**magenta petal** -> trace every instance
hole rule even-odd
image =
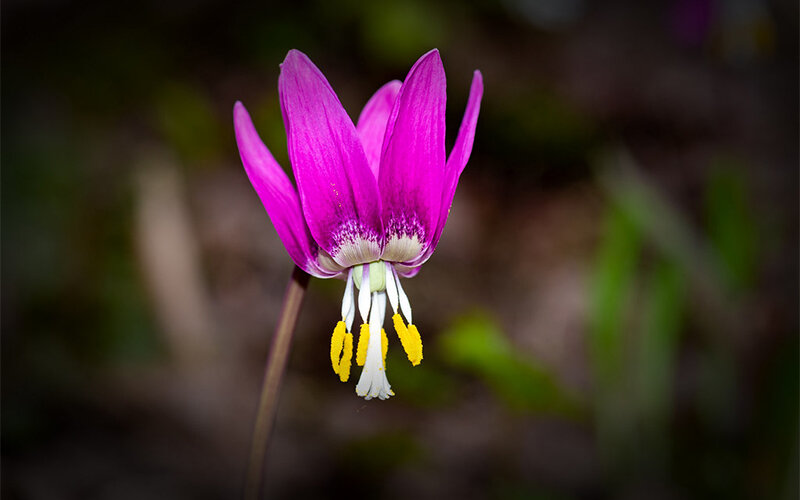
[[[356,129],[326,79],[306,55],[296,50],[290,50],[280,68],[279,91],[287,134],[288,149],[306,222],[314,239],[336,262],[345,267],[378,259],[383,246],[383,229],[380,217],[381,203],[375,178],[371,171]]]
[[[445,128],[446,78],[438,51],[434,49],[421,57],[411,69],[401,88],[390,117],[381,160],[378,182],[383,202],[383,222],[386,233],[386,247],[384,253],[384,260],[400,262],[411,260],[419,256],[433,239],[438,220],[445,167]]]
[[[395,269],[400,277],[405,278],[411,278],[417,275],[421,271],[421,266],[417,266],[415,267],[411,266],[407,266],[400,264],[396,264]]]
[[[310,235],[303,218],[298,197],[289,179],[259,137],[248,113],[242,103],[237,101],[234,107],[234,123],[236,139],[243,164],[250,181],[260,198],[281,240],[293,261],[305,271],[317,277],[326,278],[339,273],[332,270],[323,270],[317,263],[317,248]]]
[[[460,126],[457,138],[454,146],[447,161],[443,186],[441,207],[435,233],[431,244],[420,258],[414,260],[413,265],[419,265],[429,258],[436,246],[446,223],[450,210],[459,178],[469,159],[472,149],[483,92],[483,81],[481,71],[475,70],[473,78],[466,110]]]
[[[370,167],[376,179],[378,178],[381,153],[388,120],[401,85],[401,81],[393,80],[382,86],[369,100],[360,114],[356,128],[360,138]]]

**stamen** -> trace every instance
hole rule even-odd
[[[395,313],[392,318],[395,329],[401,342],[401,344],[413,366],[418,365],[422,359],[422,349],[421,338],[415,325],[406,326],[399,313]]]
[[[388,262],[385,262],[386,268],[386,272],[387,276],[385,280],[386,288],[386,293],[393,311],[395,313],[397,313],[398,303],[398,295],[396,283],[396,278],[393,269],[393,265]]]
[[[421,337],[416,326],[409,323],[407,336],[408,338],[408,342],[411,348],[410,350],[406,350],[408,357],[414,367],[417,365],[423,360],[422,346]]]
[[[370,308],[370,297],[369,276],[369,266],[365,265],[362,265],[362,275],[358,298],[358,302],[359,310],[363,323],[368,323]],[[358,268],[356,268],[354,272],[358,272]]]
[[[381,329],[381,341],[382,351],[383,365],[385,370],[386,355],[387,357],[388,347],[388,339],[386,334],[385,329]]]
[[[397,288],[400,308],[407,321],[410,323],[413,323],[411,307],[407,296],[404,291],[398,275],[397,274],[396,270],[392,269],[396,282]]]
[[[351,332],[356,308],[354,294],[354,273],[352,267],[348,272],[346,287],[343,297],[342,304],[342,318],[346,326],[346,332]]]
[[[405,324],[402,319],[401,315],[399,313],[395,313],[392,317],[393,322],[395,330],[403,345],[405,350],[405,337],[407,333],[407,329]]]
[[[339,364],[340,355],[342,351],[345,333],[345,324],[343,321],[339,321],[336,325],[332,335],[330,353],[333,371],[338,374],[339,372]]]
[[[356,354],[356,362],[358,366],[364,366],[366,358],[366,355],[369,338],[369,325],[365,323],[361,325]]]
[[[352,332],[352,328],[354,320],[355,314],[355,304],[353,303],[350,308],[346,317],[344,320],[346,324],[346,331],[348,332]]]
[[[338,373],[342,382],[346,382],[349,378],[353,351],[353,336],[350,332],[344,335],[343,350],[343,354],[339,366]]]
[[[351,310],[354,306],[353,281],[353,270],[352,268],[348,271],[348,275],[346,283],[346,287],[343,298],[342,303],[342,307],[341,312],[342,318],[346,318]]]

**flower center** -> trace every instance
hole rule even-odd
[[[356,387],[357,394],[367,399],[377,398],[386,399],[394,394],[386,377],[385,364],[388,342],[383,326],[385,318],[387,299],[393,311],[392,322],[410,362],[416,367],[422,360],[422,342],[417,328],[412,322],[410,303],[400,283],[399,277],[392,264],[378,259],[370,263],[357,265],[351,268],[348,275],[346,288],[342,303],[342,320],[336,326],[331,342],[331,360],[334,370],[344,382],[349,378],[354,342],[352,330],[357,305],[363,322],[359,330],[355,359],[357,364],[364,367]],[[403,316],[408,323],[403,322]]]
[[[366,264],[357,265],[353,269],[353,278],[356,286],[360,291],[363,274],[364,266],[368,266],[369,284],[370,292],[378,292],[386,290],[386,262],[379,260]]]

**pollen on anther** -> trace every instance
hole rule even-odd
[[[423,359],[422,346],[421,337],[416,326],[412,324],[408,325],[407,335],[410,348],[406,350],[409,360],[412,364],[414,366],[418,365]]]
[[[396,313],[392,316],[392,320],[396,331],[402,342],[405,335],[407,329],[400,314]]]
[[[422,349],[421,338],[415,325],[411,325],[406,326],[399,313],[395,313],[392,318],[398,336],[410,362],[415,366],[419,364],[422,359]]]
[[[342,382],[346,382],[349,378],[353,351],[353,337],[352,333],[346,333],[343,342],[343,354],[340,363],[338,373]]]
[[[333,370],[335,373],[339,374],[340,357],[343,348],[344,338],[346,331],[346,327],[344,321],[339,321],[336,325],[332,334],[330,354]]]
[[[381,337],[382,355],[384,367],[385,367],[385,363],[388,350],[388,339],[386,334],[385,329],[381,329]]]
[[[360,366],[364,366],[366,359],[366,355],[369,338],[369,325],[365,323],[361,325],[360,330],[356,353],[356,363]]]

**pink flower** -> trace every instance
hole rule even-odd
[[[342,304],[342,319],[335,327],[331,344],[332,367],[344,382],[349,378],[353,347],[352,327],[357,302],[362,321],[355,361],[364,367],[355,391],[362,397],[385,399],[394,394],[385,375],[386,333],[382,330],[387,298],[394,312],[393,323],[410,361],[416,366],[422,359],[422,343],[399,277],[413,277],[435,249],[448,216],[457,183],[471,153],[483,89],[481,72],[475,70],[466,111],[453,149],[446,158],[445,143],[446,78],[438,50],[432,50],[421,57],[411,69],[404,82],[392,81],[380,88],[366,104],[355,127],[325,77],[304,53],[291,49],[280,68],[279,91],[288,144],[288,151],[298,189],[293,185],[259,137],[244,106],[238,101],[234,108],[235,131],[241,158],[248,175],[293,262],[310,274],[319,278],[346,277],[347,283]]]

